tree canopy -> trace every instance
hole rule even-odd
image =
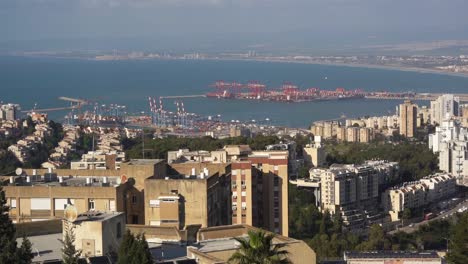
[[[285,245],[283,244],[274,244],[273,242],[274,234],[265,232],[261,230],[257,231],[248,231],[248,238],[235,238],[235,240],[239,242],[240,246],[238,250],[229,258],[229,263],[250,264],[283,264],[290,263],[287,257],[288,251],[284,249]]]

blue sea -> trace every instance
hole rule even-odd
[[[147,96],[157,97],[171,95],[201,94],[214,90],[208,85],[218,80],[245,82],[256,79],[272,88],[279,88],[283,82],[291,82],[298,85],[303,89],[313,87],[324,89],[334,89],[338,87],[349,89],[361,88],[367,91],[406,91],[425,92],[468,93],[468,77],[394,70],[325,65],[241,61],[159,60],[99,61],[69,59],[10,57],[0,57],[0,101],[21,104],[23,109],[31,109],[36,102],[38,108],[43,108],[67,106],[66,102],[58,100],[59,95],[87,99],[106,104],[114,103],[126,105],[130,114],[149,110]],[[183,99],[187,111],[205,115],[215,115],[220,114],[223,120],[263,120],[268,117],[273,124],[307,128],[313,121],[337,118],[344,114],[348,117],[394,113],[396,105],[401,102],[394,100],[359,100],[288,103],[230,100],[221,100],[206,98]],[[175,109],[174,100],[167,99],[163,102],[167,108]],[[66,112],[56,112],[50,115],[57,120],[63,119]]]

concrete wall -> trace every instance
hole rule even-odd
[[[58,219],[54,219],[52,220],[41,221],[33,222],[25,222],[17,223],[15,224],[16,230],[18,236],[22,236],[24,234],[27,236],[34,236],[50,234],[61,233],[62,231],[62,220]]]
[[[179,230],[178,228],[174,227],[161,227],[157,226],[139,225],[127,225],[127,229],[129,229],[135,235],[139,234],[144,233],[147,240],[149,241],[160,242],[167,241],[182,242],[187,241],[187,231],[183,230]]]
[[[208,227],[208,210],[207,206],[208,202],[207,179],[171,179],[167,180],[153,179],[149,179],[146,181],[145,194],[145,224],[149,226],[151,221],[156,221],[161,220],[156,218],[156,208],[149,207],[149,201],[156,199],[160,196],[170,195],[172,191],[176,191],[179,196],[180,205],[180,214],[179,221],[182,226],[199,224],[204,227]]]

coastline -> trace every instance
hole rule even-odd
[[[239,61],[256,62],[279,63],[309,64],[314,65],[337,66],[360,68],[377,69],[398,71],[423,73],[430,74],[435,74],[459,77],[468,78],[468,73],[459,73],[433,69],[423,68],[388,65],[362,64],[338,63],[333,63],[310,61],[287,60],[279,59],[246,58],[204,58],[196,59],[174,58],[128,58],[106,59],[97,59],[93,57],[77,57],[55,56],[26,55],[14,54],[10,54],[5,56],[31,58],[47,58],[60,59],[81,60],[94,61],[98,62],[103,61],[115,61],[158,60],[198,61]]]
[[[201,60],[228,61],[244,61],[259,62],[282,63],[309,64],[316,65],[335,66],[339,66],[359,68],[379,69],[386,70],[413,72],[436,74],[446,75],[460,77],[468,78],[468,73],[458,73],[439,70],[431,69],[410,67],[396,66],[391,66],[367,64],[358,64],[336,63],[326,63],[307,61],[285,60],[263,59],[246,59],[224,58],[206,58]],[[185,60],[183,59],[177,59],[180,60]]]

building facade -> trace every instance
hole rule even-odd
[[[417,111],[418,107],[410,101],[406,100],[404,103],[399,105],[400,124],[399,125],[399,133],[404,136],[410,138],[414,137],[416,135],[417,121]]]
[[[233,163],[231,176],[232,190],[232,224],[247,224],[262,228],[287,236],[288,234],[288,151],[260,151],[258,152],[253,152],[246,160]]]
[[[394,187],[386,190],[382,198],[382,204],[384,209],[390,216],[393,222],[399,220],[403,211],[407,208],[411,209],[416,208],[420,208],[444,198],[450,197],[456,193],[456,178],[448,174],[436,174],[424,178],[418,181],[406,183],[400,186]]]

